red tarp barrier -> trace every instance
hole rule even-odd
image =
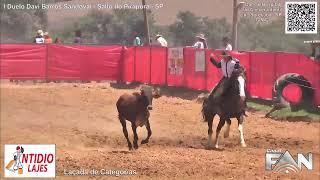
[[[299,54],[297,53],[292,53],[276,52],[275,65],[276,79],[280,77],[282,75],[288,73],[299,73],[299,69],[301,73],[301,68],[299,60]]]
[[[48,75],[51,80],[57,79],[70,80],[74,79],[89,80],[112,80],[119,79],[120,74],[120,65],[122,46],[95,47],[77,46],[54,45],[50,45],[48,48]]]
[[[123,64],[122,73],[122,80],[125,82],[132,82],[135,80],[134,73],[135,75],[134,69],[135,71],[135,65],[134,67],[135,61],[135,47],[126,47],[124,50],[123,61],[122,66]]]
[[[273,85],[276,79],[275,78],[275,70],[274,72],[275,64],[275,53],[265,52],[250,52],[250,73],[251,75],[250,80],[249,91],[251,95],[251,96],[260,98],[265,99],[272,99],[272,91]]]
[[[314,85],[315,89],[315,103],[320,106],[320,62],[316,63],[317,67],[316,65],[317,68],[315,72],[316,82]]]
[[[42,80],[46,79],[46,45],[36,45],[10,44],[12,45],[6,44],[0,44],[0,71],[1,79],[37,79]]]
[[[169,66],[169,53],[170,49],[168,49],[167,62],[167,85],[170,86],[181,87],[185,87],[184,71],[185,71],[184,65],[185,63],[185,58],[183,61],[183,70],[182,74],[171,74]],[[183,58],[185,57],[183,54]],[[184,51],[184,49],[182,50]],[[184,54],[184,52],[182,53]]]
[[[313,85],[315,89],[315,103],[320,106],[320,62],[314,62],[316,68],[315,71],[315,83]]]
[[[311,84],[315,84],[315,76],[314,78],[315,72],[315,68],[311,66],[313,66],[314,65],[312,61],[308,58],[304,56],[299,56],[302,54],[297,53],[277,52],[276,55],[276,66],[275,70],[276,74],[276,78],[279,78],[281,75],[289,73],[295,73],[303,75]],[[290,92],[288,89],[288,93],[286,95],[286,99],[291,102],[296,103],[294,100],[299,96],[299,92],[290,86]]]
[[[136,47],[135,68],[135,80],[138,82],[145,83],[149,83],[151,79],[150,76],[150,70],[151,66],[150,59],[150,47]]]
[[[315,92],[315,103],[318,105],[320,105],[320,62],[317,62],[302,54],[300,54],[300,65],[298,73],[305,77],[311,84]]]
[[[109,46],[105,47],[87,47],[85,48],[87,52],[87,57],[84,61],[85,76],[84,80],[113,80],[120,79],[121,71],[121,67],[123,67],[121,63],[122,53],[122,46]]]
[[[76,80],[83,79],[85,78],[85,74],[82,68],[86,67],[83,64],[87,54],[85,49],[81,48],[81,46],[76,46],[54,45],[50,45],[52,46],[48,46],[48,78],[51,80]]]
[[[185,48],[184,51],[184,55],[185,65],[184,67],[185,87],[193,89],[201,90],[206,89],[205,66],[205,52],[206,51],[197,49],[189,48]],[[201,53],[203,52],[203,69],[200,69],[201,71],[196,72],[196,53],[198,50],[200,54]]]
[[[161,85],[165,85],[167,76],[166,78],[167,71],[166,73],[167,67],[167,48],[157,47],[152,47],[151,50],[151,83],[154,84]]]

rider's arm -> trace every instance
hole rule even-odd
[[[213,57],[215,55],[211,54],[210,56],[210,60],[212,64],[218,68],[221,68],[221,62],[217,62]]]
[[[213,57],[210,57],[210,60],[212,64],[218,68],[221,68],[221,62],[217,62]]]

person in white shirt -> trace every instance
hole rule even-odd
[[[231,46],[230,41],[228,37],[223,37],[222,41],[223,43],[223,47],[224,45],[225,50],[230,51],[232,51],[232,44]]]
[[[195,48],[203,49],[207,49],[208,48],[206,40],[204,34],[200,34],[196,36],[197,40],[197,42],[192,46]]]
[[[44,34],[42,30],[38,30],[37,33],[37,34],[34,40],[34,43],[38,44],[42,44],[45,43]]]
[[[228,87],[230,85],[228,81],[235,71],[239,70],[241,68],[240,63],[238,59],[234,58],[225,51],[224,51],[221,56],[224,58],[219,62],[216,61],[213,54],[211,54],[210,59],[211,63],[216,66],[216,67],[221,69],[223,76],[223,77],[215,88],[211,91],[210,95],[212,95],[215,97],[221,96]],[[239,76],[237,80],[238,80],[239,84],[239,94],[242,100],[245,101],[245,79],[241,76]],[[222,90],[217,90],[220,89]]]
[[[168,47],[168,44],[164,37],[160,34],[157,34],[155,38],[156,40],[156,45],[159,45],[163,47]]]

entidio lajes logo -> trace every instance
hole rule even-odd
[[[4,152],[5,162],[4,160],[5,166],[5,177],[55,177],[55,145],[53,144],[44,145],[44,144],[39,145],[35,144],[27,144],[17,145],[11,144],[9,145],[5,145]]]

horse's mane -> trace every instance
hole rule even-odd
[[[239,69],[235,70],[229,80],[230,80],[231,85],[229,87],[224,94],[224,95],[228,95],[229,96],[231,94],[238,95],[239,89],[240,87],[239,86],[238,77],[240,76],[244,78],[245,81],[246,79],[246,71],[244,67],[240,66]]]
[[[236,79],[240,76],[242,76],[246,81],[246,69],[242,66],[240,64],[240,67],[234,71],[231,78],[235,78]]]

